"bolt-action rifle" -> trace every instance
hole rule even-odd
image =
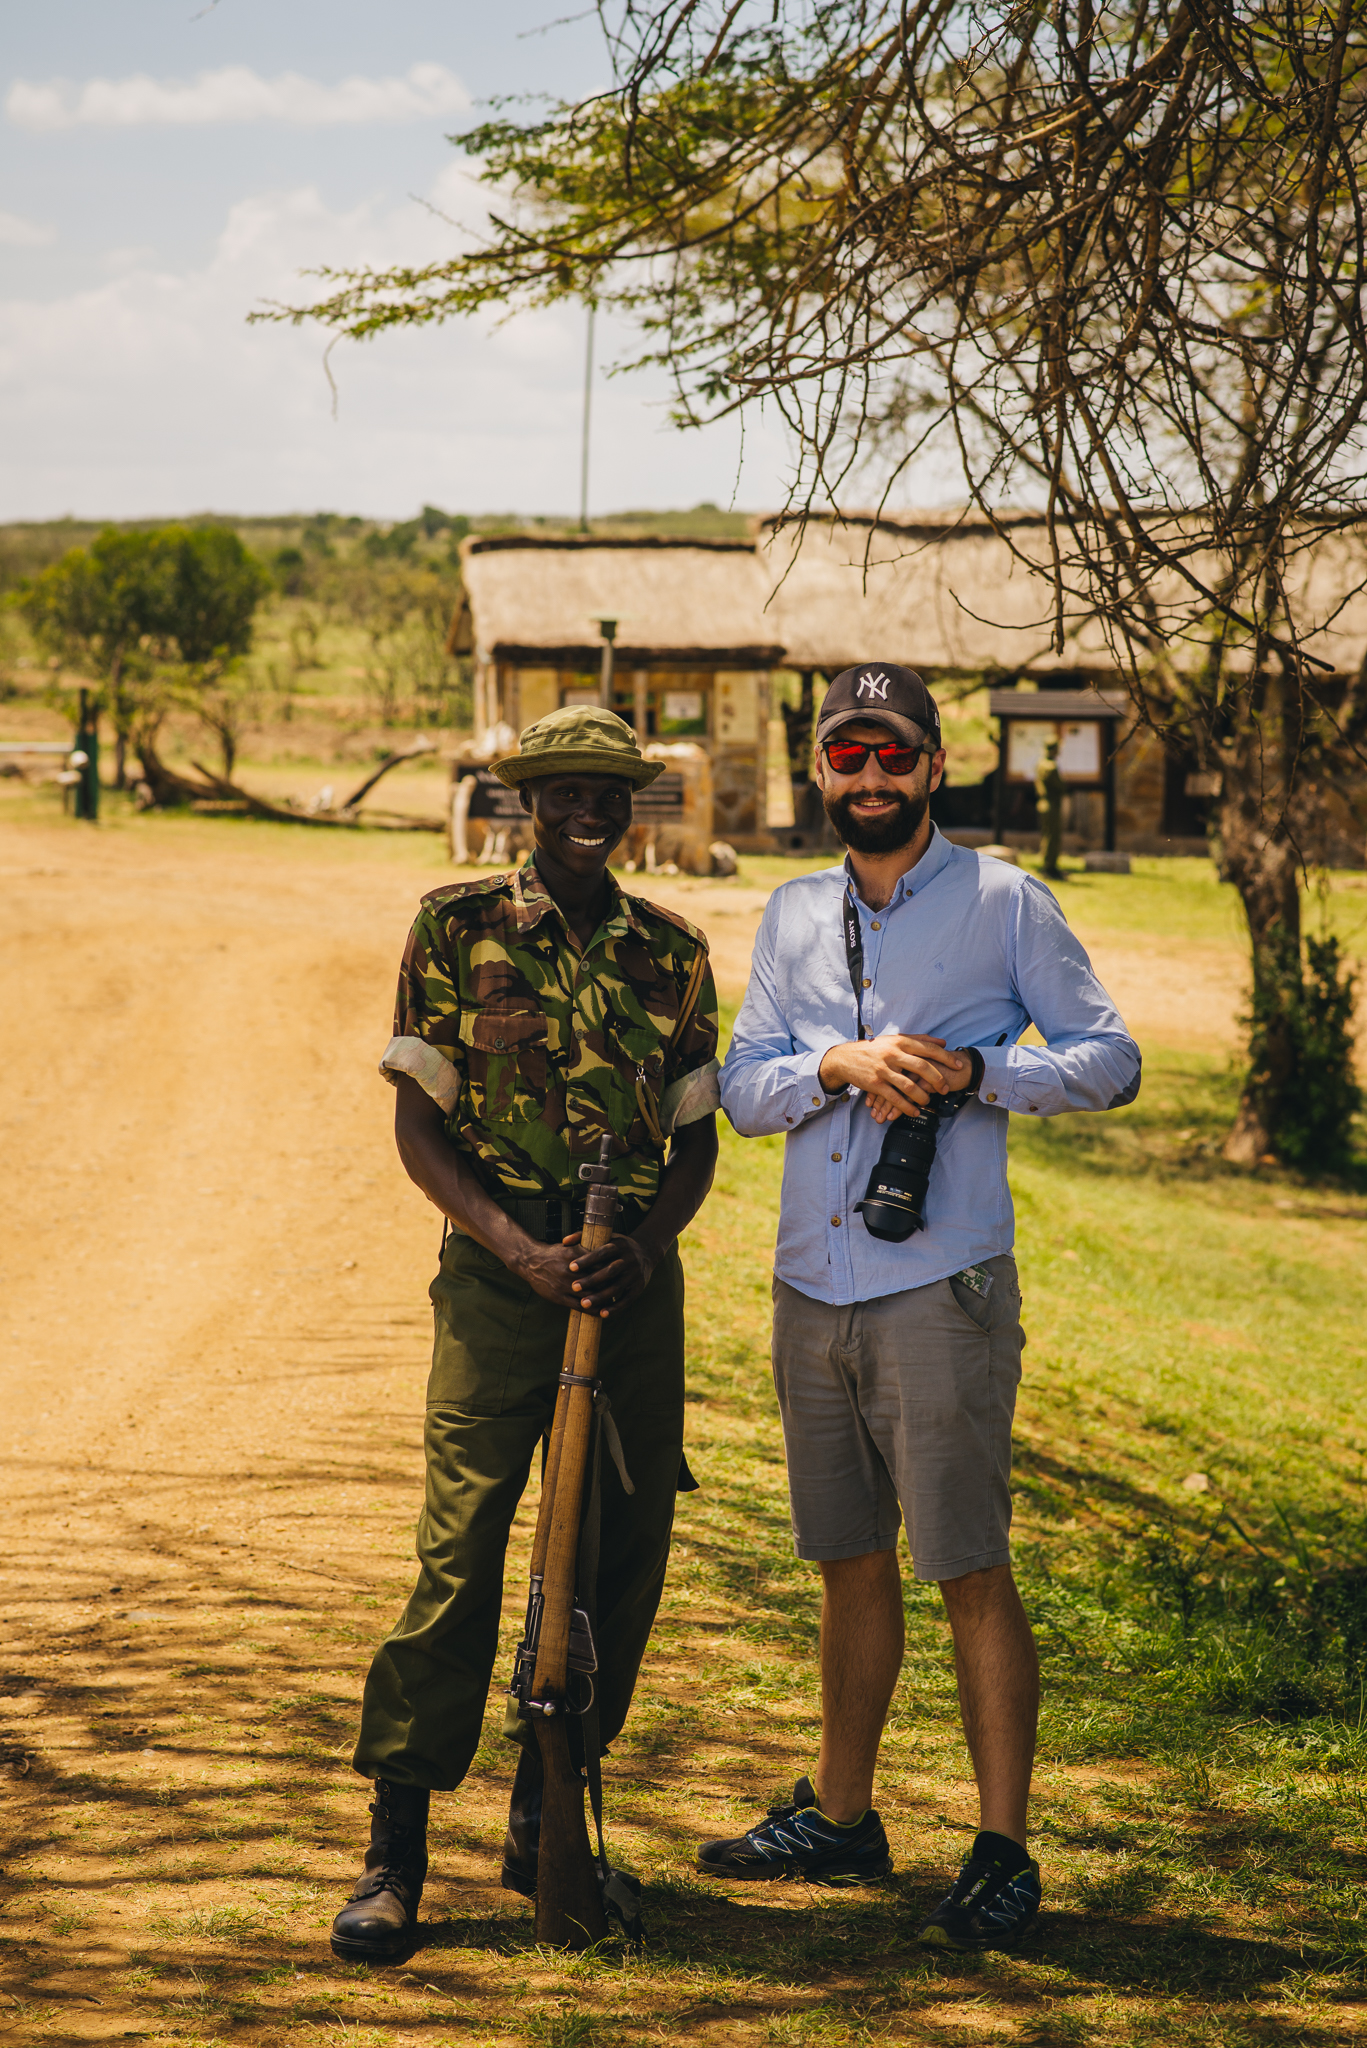
[[[585,1491],[594,1444],[596,1408],[604,1409],[596,1374],[601,1332],[600,1314],[573,1309],[570,1317],[533,1544],[526,1631],[517,1655],[512,1688],[522,1714],[532,1722],[543,1760],[544,1780],[536,1890],[536,1935],[538,1942],[582,1951],[608,1932],[602,1894],[609,1873],[590,1848],[584,1813],[585,1781],[571,1758],[567,1715],[584,1712],[597,1662],[587,1611],[576,1602],[576,1579]],[[612,1236],[618,1205],[608,1172],[612,1141],[605,1134],[597,1164],[580,1166],[580,1179],[590,1185],[581,1242],[585,1251],[601,1248]],[[585,1763],[597,1785],[597,1755]],[[571,1674],[579,1683],[579,1702],[571,1697]]]

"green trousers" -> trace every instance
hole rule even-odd
[[[463,1780],[479,1741],[498,1643],[507,1537],[538,1446],[552,1418],[566,1334],[567,1312],[549,1305],[472,1239],[453,1233],[431,1288],[436,1330],[425,1422],[426,1493],[418,1530],[419,1577],[400,1620],[374,1657],[365,1686],[355,1768],[364,1775],[435,1790],[452,1790]],[[606,1319],[598,1371],[612,1405],[635,1493],[628,1496],[609,1457],[602,1460],[600,1560],[596,1586],[597,1694],[604,1743],[621,1731],[666,1574],[683,1436],[683,1276],[676,1252],[661,1263],[641,1298]]]

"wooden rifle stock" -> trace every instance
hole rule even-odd
[[[531,1577],[541,1583],[542,1605],[531,1698],[540,1708],[532,1717],[545,1769],[536,1896],[536,1937],[546,1945],[581,1950],[605,1937],[607,1930],[597,1864],[590,1848],[584,1813],[584,1781],[571,1759],[567,1724],[570,1636],[575,1603],[577,1562],[585,1485],[593,1438],[595,1378],[601,1333],[600,1315],[571,1311],[532,1552]],[[613,1235],[617,1203],[607,1172],[612,1140],[604,1137],[597,1166],[581,1169],[581,1176],[591,1182],[581,1243],[585,1251],[599,1248]]]

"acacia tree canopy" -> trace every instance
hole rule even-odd
[[[791,505],[799,517],[839,504],[852,488],[884,500],[931,450],[990,520],[1012,501],[1044,510],[1046,547],[1021,557],[1043,585],[1058,647],[1078,617],[1099,620],[1145,719],[1187,738],[1222,779],[1222,856],[1248,913],[1262,1032],[1231,1154],[1249,1160],[1272,1148],[1298,1057],[1285,1003],[1288,944],[1300,962],[1298,859],[1307,789],[1341,774],[1367,738],[1367,684],[1336,679],[1315,635],[1367,577],[1359,533],[1367,509],[1364,140],[1367,112],[1367,4],[1362,0],[1007,0],[601,0],[616,75],[611,91],[524,122],[498,117],[459,140],[480,159],[491,196],[489,232],[446,262],[421,269],[327,273],[323,296],[270,317],[316,320],[356,338],[482,310],[588,297],[634,316],[647,360],[668,367],[682,424],[763,402],[780,408],[798,455]],[[1336,549],[1332,596],[1317,595],[1311,568]],[[999,524],[1004,544],[1021,553],[1022,529]]]

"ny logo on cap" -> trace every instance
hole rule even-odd
[[[871,699],[886,700],[889,686],[889,679],[880,674],[869,673],[861,676],[855,694],[862,697],[866,692]]]

